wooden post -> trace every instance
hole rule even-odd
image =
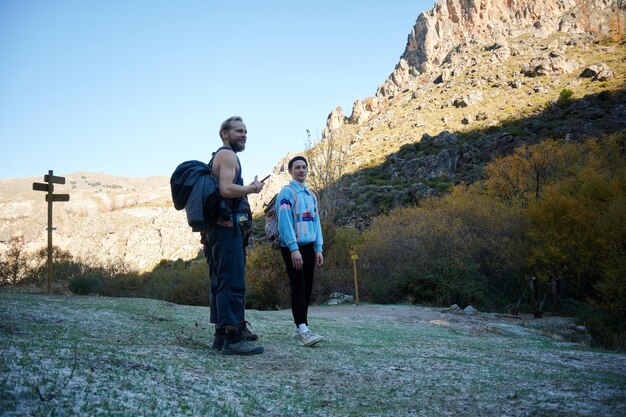
[[[52,170],[49,170],[47,175],[44,176],[44,183],[33,183],[33,190],[47,192],[46,196],[48,216],[48,220],[47,235],[48,239],[47,258],[47,274],[46,293],[50,295],[53,270],[53,248],[52,239],[53,225],[52,221],[53,209],[53,202],[58,201],[69,201],[69,194],[54,194],[54,183],[59,184],[65,184],[65,178],[54,176]]]
[[[359,301],[358,282],[356,264],[356,260],[358,259],[358,255],[356,253],[355,249],[353,248],[351,257],[353,264],[354,280],[355,300],[355,305],[358,305]]]
[[[541,309],[539,308],[538,297],[538,283],[537,278],[533,276],[531,280],[531,289],[530,293],[531,297],[531,300],[534,306],[534,309],[533,314],[535,318],[541,318],[542,316]]]
[[[551,278],[551,288],[553,300],[554,310],[556,312],[560,312],[560,284],[559,279],[555,278]]]
[[[48,240],[47,259],[47,275],[46,294],[50,294],[51,290],[51,285],[53,270],[52,272],[53,264],[53,253],[52,255],[53,247],[52,241],[53,237],[52,233],[53,231],[53,224],[52,220],[53,212],[53,194],[54,186],[51,180],[53,177],[53,171],[49,169],[48,174],[48,192],[47,199],[48,203],[47,207],[48,213],[48,219],[47,236]]]

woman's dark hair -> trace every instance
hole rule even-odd
[[[308,163],[305,157],[301,156],[295,156],[289,161],[288,165],[288,169],[291,169],[294,162],[300,160],[304,161],[306,166],[308,166]]]

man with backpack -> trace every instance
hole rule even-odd
[[[245,262],[244,235],[251,222],[246,195],[260,192],[265,184],[256,177],[250,185],[244,186],[240,161],[236,154],[244,150],[247,138],[247,129],[240,116],[233,116],[222,122],[219,132],[223,145],[215,152],[209,166],[212,175],[217,178],[224,207],[204,233],[204,252],[211,271],[211,291],[210,320],[216,327],[213,348],[226,355],[249,355],[263,353],[263,347],[251,344],[247,339],[251,339],[244,320],[245,298]]]
[[[289,184],[281,189],[276,199],[275,208],[278,219],[278,233],[281,252],[290,282],[290,294],[292,315],[296,326],[296,334],[302,341],[304,346],[311,347],[322,341],[323,337],[311,331],[308,327],[308,308],[311,298],[312,288],[315,266],[323,265],[323,256],[322,252],[323,240],[316,195],[309,190],[305,183],[308,171],[307,160],[301,156],[296,156],[288,162],[288,171],[292,178]]]

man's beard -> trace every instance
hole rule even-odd
[[[229,139],[229,143],[228,141],[229,146],[235,153],[243,151],[245,148],[245,143],[244,145],[240,145],[236,140]]]

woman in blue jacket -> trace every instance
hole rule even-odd
[[[301,156],[296,156],[289,161],[288,170],[293,180],[280,191],[276,200],[276,211],[278,218],[278,225],[280,240],[281,252],[290,282],[290,289],[291,307],[297,333],[305,346],[310,347],[322,341],[323,337],[311,331],[308,327],[308,307],[310,303],[315,266],[323,265],[323,239],[316,195],[309,190],[305,183],[308,171],[308,165],[306,159]]]

